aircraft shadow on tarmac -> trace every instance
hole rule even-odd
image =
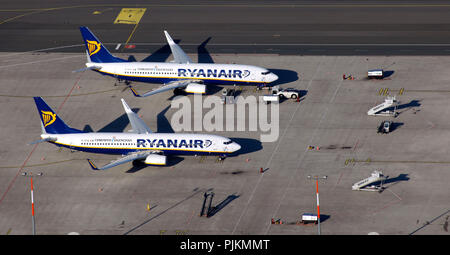
[[[401,122],[394,122],[391,124],[391,128],[390,132],[393,132],[394,131],[401,126],[402,126],[405,124]]]
[[[212,37],[209,37],[203,42],[199,45],[197,49],[198,53],[198,63],[214,63],[214,61],[206,48],[206,44],[210,41]]]
[[[420,100],[412,100],[408,103],[403,104],[387,108],[383,111],[385,111],[404,110],[397,113],[400,114],[406,111],[415,107],[421,107]]]
[[[170,122],[168,120],[165,116],[166,112],[170,109],[171,106],[170,105],[163,109],[157,116],[157,133],[175,133],[175,132],[171,126]]]
[[[389,71],[383,71],[383,78],[387,78],[393,75],[395,71],[391,70],[387,70]]]
[[[157,50],[147,57],[140,61],[143,62],[165,62],[169,57],[172,53],[169,45],[167,44],[165,44],[165,45]],[[130,55],[128,59],[131,62],[137,62],[136,57],[135,59],[134,55]],[[178,44],[181,40],[174,40],[174,42]]]
[[[230,137],[231,140],[237,143],[241,146],[241,149],[238,151],[229,155],[229,157],[237,156],[255,152],[260,150],[263,148],[261,142],[255,139],[247,138],[234,138]]]
[[[170,46],[166,43],[165,45],[157,50],[147,57],[140,61],[143,62],[165,62],[169,57],[172,54]],[[214,63],[214,62],[210,54],[207,50],[206,48],[206,44],[210,41],[212,37],[209,37],[197,47],[198,51],[198,63]],[[133,62],[137,62],[136,58],[135,58],[133,54],[128,57],[128,61]],[[177,45],[182,40],[174,40],[174,41]]]
[[[320,214],[320,221],[321,223],[324,222],[330,218],[330,215],[322,214]]]
[[[388,186],[388,187],[398,183],[402,181],[408,181],[410,178],[409,179],[408,174],[399,174],[398,176],[393,178],[389,178],[389,176],[387,176],[387,179],[383,181],[383,185],[390,184],[392,184]],[[371,185],[375,185],[377,186],[381,185],[381,181],[376,181],[378,182],[371,183]],[[386,186],[385,188],[387,188]]]
[[[278,80],[275,81],[269,84],[272,86],[280,85],[293,82],[298,80],[298,73],[294,71],[285,69],[267,69],[271,72],[275,74],[279,77]]]
[[[402,181],[407,181],[411,178],[408,177],[408,174],[399,174],[398,176],[393,178],[389,178],[384,181],[384,184],[395,183]]]
[[[108,124],[97,131],[98,132],[123,132],[128,124],[129,124],[129,120],[127,115],[128,114],[124,113],[113,121]],[[83,131],[88,132],[94,132],[92,128],[88,123],[83,129]],[[132,111],[136,113],[141,109],[139,108],[132,108]]]

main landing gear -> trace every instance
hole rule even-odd
[[[126,80],[118,79],[117,77],[116,83],[115,81],[114,86],[118,86],[117,82],[118,84],[119,82],[119,86],[121,83],[126,83],[124,84],[128,86],[132,83],[130,81]]]

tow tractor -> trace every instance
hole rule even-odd
[[[384,133],[384,134],[388,133],[392,130],[392,126],[393,122],[391,121],[386,120],[382,121],[378,128],[378,132],[376,133]]]

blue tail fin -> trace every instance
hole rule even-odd
[[[56,134],[79,133],[83,133],[83,131],[71,128],[65,124],[63,120],[59,118],[59,117],[46,103],[41,97],[34,97],[37,109],[41,119],[42,124],[46,132],[50,134]]]
[[[89,58],[91,62],[100,63],[124,62],[128,61],[113,56],[103,45],[87,27],[80,27],[80,29],[86,48],[87,53]]]

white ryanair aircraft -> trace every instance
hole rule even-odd
[[[121,99],[126,113],[127,113],[132,129],[129,133],[95,132],[89,133],[69,127],[64,122],[45,102],[41,97],[34,97],[35,102],[41,119],[42,132],[41,139],[32,143],[47,142],[52,143],[58,146],[86,152],[108,154],[122,154],[123,157],[109,163],[102,167],[97,168],[89,158],[88,161],[93,170],[103,170],[135,160],[143,160],[145,164],[154,165],[166,165],[168,155],[217,155],[223,157],[239,150],[242,147],[228,138],[215,135],[186,133],[153,133],[147,125],[129,107],[123,99]]]
[[[204,63],[194,63],[190,58],[172,39],[168,33],[164,31],[165,35],[174,57],[173,62],[130,62],[126,60],[115,57],[109,52],[87,27],[79,27],[86,47],[87,60],[86,67],[78,71],[90,69],[105,75],[113,76],[119,80],[147,82],[164,84],[163,86],[154,90],[141,95],[137,94],[135,90],[132,89],[134,95],[140,97],[144,97],[172,89],[184,89],[184,92],[205,94],[207,84],[232,85],[265,85],[277,80],[278,76],[266,69],[261,67],[249,65]]]

